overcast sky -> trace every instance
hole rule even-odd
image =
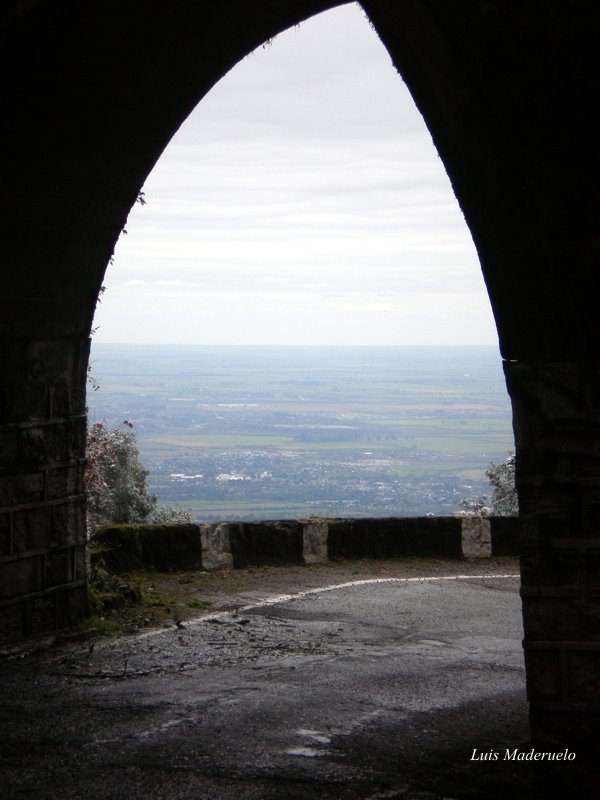
[[[497,335],[473,243],[428,132],[404,84],[360,8],[352,5],[326,12],[281,35],[243,60],[210,91],[175,136],[144,186],[147,205],[134,207],[105,280],[107,289],[96,316],[97,342],[149,342],[219,344],[497,344]]]

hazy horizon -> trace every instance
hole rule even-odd
[[[499,344],[449,344],[445,343],[417,344],[397,344],[391,343],[369,344],[335,344],[323,343],[299,344],[289,343],[280,344],[274,343],[214,343],[192,342],[126,342],[96,341],[92,338],[92,348],[97,347],[157,347],[232,348],[294,348],[363,349],[392,348],[419,349],[419,348],[440,349],[446,348],[453,349],[483,348],[499,350]]]

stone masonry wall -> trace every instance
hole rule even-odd
[[[107,527],[98,531],[94,539],[93,562],[101,559],[106,568],[116,572],[142,568],[153,568],[162,570],[243,568],[247,566],[325,563],[330,560],[427,556],[442,558],[488,557],[494,555],[517,555],[519,520],[515,518],[462,518],[454,517],[426,518],[311,519],[239,523],[209,523],[197,525],[143,526],[128,525]],[[168,540],[168,547],[157,547],[157,540]]]
[[[80,619],[86,610],[86,584],[83,476],[86,422],[84,405],[85,367],[76,367],[87,363],[87,340],[72,339],[53,341],[13,341],[0,352],[3,369],[0,378],[0,641],[13,641],[21,637],[66,627]]]
[[[600,362],[515,363],[505,363],[507,382],[513,404],[517,453],[517,481],[521,515],[521,563],[525,658],[533,742],[540,750],[570,749],[578,753],[576,770],[545,770],[539,781],[539,794],[562,791],[562,796],[597,797],[600,780],[597,755],[600,738],[600,698],[598,678],[600,670]]]

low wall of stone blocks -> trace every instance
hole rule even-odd
[[[265,565],[311,564],[348,559],[431,557],[456,559],[497,555],[516,555],[518,551],[518,520],[514,518],[426,517],[418,518],[312,519],[257,522],[212,523],[196,525],[148,526],[114,526],[100,530],[96,535],[92,559],[101,560],[107,569],[117,571],[150,568],[166,570],[240,568]]]
[[[264,565],[313,564],[346,559],[395,558],[426,556],[445,558],[483,557],[518,554],[519,522],[516,518],[423,517],[415,518],[321,519],[152,526],[125,525],[108,527],[97,532],[91,549],[91,561],[115,572],[125,572],[143,568],[164,570],[227,569]],[[68,524],[70,516],[84,512],[78,495],[70,501],[51,499],[51,489],[45,488],[45,501],[23,515],[19,507],[0,514],[0,643],[13,642],[24,637],[63,628],[84,616],[86,608],[86,542],[70,540],[65,532],[83,527]],[[52,485],[51,475],[40,478],[46,488]],[[42,544],[49,539],[52,543],[49,549]]]

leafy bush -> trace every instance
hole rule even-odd
[[[504,462],[497,464],[492,463],[486,472],[492,488],[492,514],[499,516],[518,516],[519,512],[518,498],[515,481],[515,475],[516,457],[513,452]]]
[[[162,523],[171,522],[186,523],[192,521],[190,514],[182,509],[157,506],[157,497],[148,492],[147,479],[149,472],[140,462],[139,451],[131,422],[124,421],[122,425],[111,427],[103,422],[92,425],[88,430],[86,446],[87,461],[84,479],[87,498],[88,528],[89,533],[101,526],[113,523],[141,523],[145,522]]]
[[[487,516],[491,515],[498,516],[519,516],[518,498],[515,481],[515,470],[516,458],[514,453],[509,455],[505,461],[499,464],[491,463],[485,473],[490,483],[492,494],[491,499],[486,495],[461,499],[459,514],[467,516]]]
[[[144,521],[156,506],[156,496],[148,494],[147,483],[148,472],[139,461],[139,451],[131,423],[125,421],[122,425],[112,428],[103,423],[96,423],[89,429],[87,439],[87,462],[85,475],[88,513],[93,527],[113,522],[118,523],[132,523]]]
[[[146,521],[152,524],[188,524],[194,522],[190,512],[184,509],[178,507],[167,505],[158,505],[150,513]]]

